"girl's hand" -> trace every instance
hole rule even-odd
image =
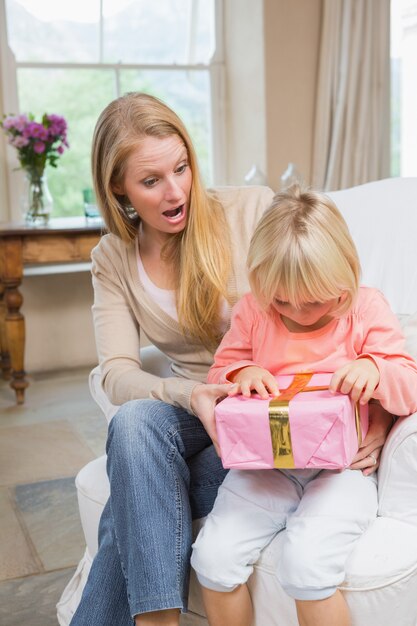
[[[245,397],[251,397],[251,390],[256,391],[262,399],[268,399],[270,395],[276,396],[279,395],[279,390],[276,379],[268,370],[255,366],[250,366],[240,369],[233,377],[233,386],[229,391],[228,395],[233,396],[240,393]]]
[[[192,411],[200,420],[212,441],[218,456],[220,456],[220,451],[217,438],[217,434],[214,413],[214,409],[219,400],[227,396],[231,387],[230,383],[218,385],[212,384],[204,384],[202,383],[195,386],[192,392],[190,402]]]
[[[361,469],[365,476],[371,474],[378,469],[381,452],[393,423],[392,415],[385,410],[379,403],[371,403],[369,406],[369,430],[352,462],[350,469]]]
[[[344,394],[349,394],[354,402],[358,401],[362,404],[366,404],[371,398],[376,387],[378,386],[380,378],[379,370],[373,361],[369,358],[364,357],[353,361],[339,368],[333,375],[330,384],[329,389],[334,392],[338,391]]]

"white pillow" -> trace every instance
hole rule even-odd
[[[357,247],[362,267],[362,284],[379,288],[387,298],[394,312],[398,314],[413,314],[417,309],[417,178],[393,178],[374,182],[343,190],[328,193],[344,216]]]

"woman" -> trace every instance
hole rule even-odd
[[[109,426],[107,449],[111,494],[100,521],[99,546],[84,593],[71,625],[179,625],[179,611],[186,610],[192,519],[208,514],[225,473],[211,443],[217,446],[213,412],[217,399],[226,394],[227,385],[203,385],[215,350],[228,325],[232,305],[249,289],[245,270],[246,254],[256,223],[273,198],[271,189],[260,187],[225,188],[209,192],[203,188],[192,142],[179,117],[161,101],[146,94],[130,93],[110,103],[99,117],[93,139],[92,162],[95,191],[108,231],[93,252],[94,324],[104,389],[113,403],[122,405]],[[141,370],[139,347],[141,331],[172,360],[172,377],[163,380]],[[384,414],[373,425],[356,460],[356,466],[370,472],[378,467],[368,455],[378,456],[392,418]]]

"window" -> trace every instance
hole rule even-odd
[[[391,172],[392,176],[417,177],[417,84],[415,79],[417,52],[417,0],[391,0]]]
[[[221,16],[220,0],[109,0],[5,0],[8,43],[13,54],[15,66],[18,112],[32,112],[38,119],[44,112],[62,114],[67,120],[70,149],[63,154],[56,169],[48,168],[48,181],[54,200],[54,216],[82,215],[82,190],[92,186],[90,172],[90,153],[92,132],[99,113],[114,98],[128,91],[145,91],[161,98],[181,116],[194,141],[206,184],[221,182],[213,165],[221,168],[221,157],[216,150],[216,138],[221,132],[221,96],[218,92],[223,68],[218,23]]]

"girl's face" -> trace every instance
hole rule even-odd
[[[280,300],[278,296],[274,298],[272,305],[274,309],[278,312],[286,328],[292,332],[307,332],[319,329],[325,326],[332,318],[331,313],[338,303],[340,299],[336,298],[326,302],[318,302],[306,303],[297,308],[288,302]]]
[[[187,150],[179,135],[171,135],[163,138],[147,136],[138,143],[138,147],[130,154],[127,161],[125,177],[122,185],[113,187],[116,193],[127,196],[132,206],[141,218],[143,233],[163,241],[171,235],[182,231],[186,225],[189,208],[189,203],[192,180],[192,175],[188,160]]]

